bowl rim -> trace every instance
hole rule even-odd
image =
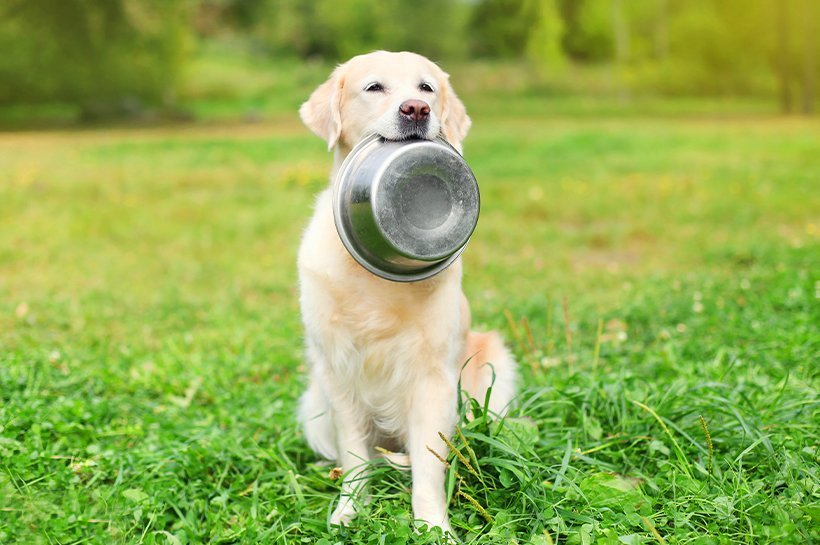
[[[442,260],[415,271],[405,272],[399,272],[378,267],[368,260],[364,251],[358,247],[355,238],[348,231],[347,226],[343,220],[342,205],[340,197],[347,174],[359,155],[365,150],[377,142],[417,143],[422,144],[435,143],[442,144],[447,148],[463,159],[462,154],[457,150],[439,134],[434,140],[416,139],[405,141],[396,141],[388,140],[375,133],[366,137],[352,149],[340,167],[332,185],[332,204],[335,226],[340,239],[344,246],[357,263],[373,274],[387,280],[404,283],[420,281],[431,277],[443,271],[458,259],[467,246],[472,235],[468,236],[466,241],[451,255]],[[397,153],[402,152],[402,147],[388,155],[388,159]],[[380,165],[378,172],[382,171],[387,165]],[[479,212],[480,210],[480,192],[479,194]]]

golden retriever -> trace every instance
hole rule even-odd
[[[369,273],[350,256],[335,230],[330,187],[318,196],[315,212],[305,232],[298,255],[301,312],[306,336],[306,354],[309,364],[309,386],[300,401],[299,418],[309,445],[319,454],[338,463],[344,472],[341,497],[330,519],[330,524],[348,524],[363,501],[361,491],[367,476],[367,461],[377,455],[377,446],[404,452],[412,473],[412,507],[415,518],[450,533],[444,485],[445,467],[430,450],[445,458],[449,453],[438,432],[449,436],[456,425],[459,377],[464,390],[483,404],[487,390],[492,386],[489,408],[500,415],[514,396],[517,366],[497,333],[471,333],[469,307],[461,288],[462,266],[460,258],[440,274],[422,281],[398,284]],[[355,57],[338,67],[301,107],[300,114],[305,124],[334,150],[331,185],[344,158],[358,142],[374,132],[389,140],[434,139],[440,134],[459,151],[471,123],[464,106],[451,87],[448,75],[430,60],[413,53],[380,51]]]

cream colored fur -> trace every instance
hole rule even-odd
[[[335,525],[351,522],[363,497],[360,493],[367,476],[367,461],[377,455],[376,446],[406,452],[412,472],[412,504],[415,518],[450,532],[444,488],[445,467],[427,448],[446,458],[447,448],[437,433],[451,434],[455,426],[459,376],[467,393],[482,402],[495,374],[489,408],[501,415],[515,394],[516,365],[497,333],[470,333],[470,310],[461,288],[462,264],[460,258],[442,273],[424,281],[400,284],[376,277],[357,264],[342,245],[333,222],[330,187],[319,195],[312,219],[304,235],[298,257],[301,307],[306,336],[306,352],[309,365],[309,385],[300,402],[299,416],[309,445],[319,454],[340,464],[344,472],[342,496],[329,521]],[[398,138],[398,107],[408,98],[426,101],[432,109],[424,138],[433,139],[440,133],[458,150],[471,122],[442,69],[425,58],[412,53],[377,52],[356,57],[338,67],[299,110],[304,123],[335,151],[331,185],[343,159],[357,142],[375,132],[389,139]],[[364,91],[374,81],[382,85],[384,92]],[[419,86],[426,82],[434,91]]]

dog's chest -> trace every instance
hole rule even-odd
[[[309,343],[319,356],[314,364],[322,367],[326,378],[333,382],[333,389],[341,393],[384,432],[392,433],[403,429],[415,388],[426,374],[444,372],[455,375],[455,360],[462,344],[460,305],[460,262],[432,279],[417,283],[401,284],[376,278],[355,262],[343,247],[333,226],[327,193],[317,202],[317,212],[303,239],[299,260],[302,314]]]

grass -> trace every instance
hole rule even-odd
[[[516,408],[504,422],[489,421],[478,406],[464,405],[462,412],[475,414],[452,440],[447,483],[453,525],[468,544],[808,543],[820,541],[818,451],[818,188],[817,121],[780,118],[749,110],[716,117],[709,107],[657,102],[648,111],[592,101],[519,95],[475,91],[464,94],[475,123],[465,151],[482,187],[483,214],[467,253],[465,284],[479,328],[501,328],[521,363],[523,381]],[[230,97],[200,108],[215,121],[180,126],[0,133],[0,543],[431,543],[437,535],[413,530],[406,473],[375,464],[372,501],[353,527],[328,529],[327,521],[340,484],[307,448],[295,424],[294,407],[303,384],[295,267],[296,248],[316,191],[324,186],[331,158],[290,112],[266,110],[258,123],[233,122]]]

